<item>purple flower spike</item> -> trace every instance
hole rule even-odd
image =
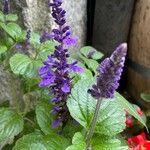
[[[53,1],[49,3],[49,5],[52,9],[52,16],[54,20],[58,27],[52,30],[52,33],[45,32],[41,37],[40,42],[41,40],[41,43],[51,39],[55,40],[58,44],[59,45],[55,46],[55,50],[53,54],[49,56],[47,60],[43,62],[43,66],[39,69],[39,74],[41,78],[41,81],[39,85],[41,87],[48,87],[50,95],[54,97],[50,100],[53,105],[53,109],[51,111],[54,115],[54,120],[51,127],[55,128],[60,126],[64,124],[68,121],[69,117],[69,112],[67,107],[66,104],[67,99],[71,91],[71,87],[72,78],[70,78],[69,73],[73,72],[72,71],[80,73],[82,72],[82,68],[78,67],[76,62],[72,64],[68,64],[68,58],[69,56],[68,49],[65,48],[72,45],[74,45],[77,43],[77,39],[72,38],[70,28],[67,24],[66,26],[66,21],[65,17],[66,11],[61,8],[62,2],[62,0],[50,0]]]
[[[88,92],[89,93],[95,98],[98,99],[101,97],[102,98],[113,98],[114,96],[114,94],[119,85],[119,80],[120,80],[124,65],[125,61],[125,57],[127,52],[127,45],[128,44],[124,43],[120,45],[119,45],[115,51],[112,54],[110,58],[107,58],[101,63],[99,68],[98,69],[99,75],[97,77],[97,83],[91,87],[93,88],[91,89],[89,89]]]
[[[10,10],[10,1],[8,0],[3,0],[3,12],[5,15],[9,14]]]

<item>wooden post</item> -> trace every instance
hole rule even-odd
[[[96,0],[95,15],[94,21],[93,40],[92,45],[99,50],[106,54],[104,55],[109,55],[119,43],[124,42],[128,39],[127,38],[129,30],[131,17],[134,4],[134,0]]]
[[[129,49],[128,53],[129,59],[128,66],[129,64],[128,71],[128,87],[127,85],[128,91],[129,93],[144,106],[148,108],[149,107],[150,109],[150,104],[148,105],[141,100],[140,99],[140,94],[143,92],[150,92],[150,0],[138,0],[136,4],[135,13],[133,19],[131,32],[130,36]]]

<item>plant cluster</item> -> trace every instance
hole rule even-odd
[[[66,12],[62,7],[62,0],[54,0],[48,4],[52,10],[52,15],[57,26],[50,32],[43,32],[42,35],[35,33],[29,29],[23,30],[17,23],[18,18],[16,14],[11,14],[9,0],[4,0],[3,9],[0,13],[0,27],[2,38],[0,40],[0,65],[6,70],[19,78],[22,86],[23,94],[22,99],[24,103],[22,108],[18,103],[18,106],[12,106],[9,104],[1,104],[0,111],[0,147],[6,150],[12,149],[15,150],[89,150],[128,150],[129,148],[128,143],[121,137],[122,133],[126,128],[127,120],[126,122],[127,113],[131,115],[147,128],[145,122],[137,110],[122,96],[116,91],[119,85],[119,82],[123,68],[127,51],[127,44],[124,43],[117,47],[111,56],[101,61],[103,54],[92,47],[88,46],[82,48],[74,55],[69,54],[69,47],[77,44],[77,39],[72,37],[71,28],[67,25],[65,16]]]

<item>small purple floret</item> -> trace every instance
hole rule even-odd
[[[74,65],[70,65],[70,69],[74,72],[79,73],[83,73],[84,71],[84,69],[78,66]]]
[[[65,83],[64,84],[61,89],[64,93],[70,93],[70,91],[71,89],[69,84]]]
[[[75,38],[68,37],[64,39],[63,42],[63,43],[67,45],[72,46],[76,45],[78,41],[76,38]]]
[[[57,119],[53,121],[52,124],[52,128],[56,128],[60,126],[62,124],[62,120],[61,119]]]
[[[20,44],[16,44],[15,47],[17,49],[22,49],[22,45]]]

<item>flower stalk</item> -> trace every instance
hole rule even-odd
[[[102,98],[101,98],[97,100],[96,108],[94,114],[90,128],[89,132],[86,139],[87,150],[89,149],[91,141],[92,138],[96,127],[97,120],[100,108],[102,100]]]

